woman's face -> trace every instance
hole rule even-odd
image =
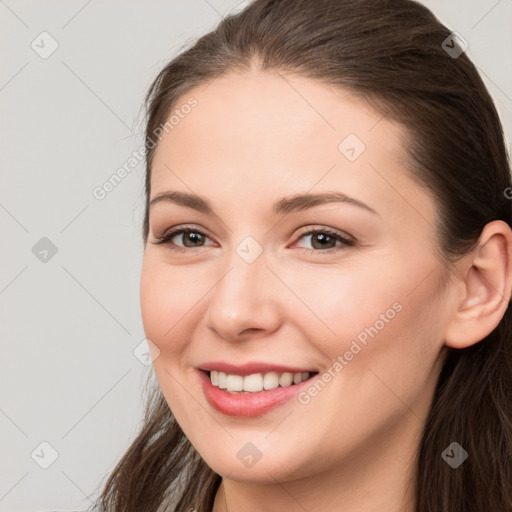
[[[161,196],[150,208],[149,231],[141,275],[141,310],[146,337],[151,341],[157,378],[170,408],[188,438],[214,472],[240,481],[284,481],[319,473],[379,455],[408,460],[418,441],[439,374],[443,344],[443,303],[449,296],[441,262],[436,257],[434,200],[408,177],[400,128],[344,92],[308,79],[257,71],[242,75],[228,75],[192,90],[174,105],[182,114],[158,143],[152,164],[151,199]],[[172,228],[187,228],[191,232],[176,234],[165,243],[154,243]],[[172,201],[162,195],[173,192],[202,199]],[[192,96],[198,103],[192,108],[180,109]],[[217,387],[211,384],[206,370],[225,373],[212,375]],[[243,386],[255,391],[237,392]]]

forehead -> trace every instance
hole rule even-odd
[[[170,189],[191,192],[212,198],[212,202],[221,204],[238,196],[244,205],[256,195],[272,204],[285,194],[310,191],[339,190],[373,204],[395,201],[395,208],[401,200],[397,190],[402,190],[411,197],[424,194],[406,174],[406,162],[402,128],[373,110],[349,91],[329,86],[307,78],[254,70],[244,74],[231,74],[194,88],[177,100],[172,113],[176,114],[192,97],[196,103],[193,109],[185,108],[168,134],[164,133],[155,151],[152,168],[151,197]],[[421,202],[426,198],[415,197]]]
[[[330,86],[302,77],[285,75],[280,72],[253,71],[243,74],[229,74],[196,87],[177,99],[170,117],[173,121],[171,133],[165,134],[156,150],[155,157],[169,149],[200,149],[214,153],[212,149],[230,145],[230,153],[223,156],[227,159],[238,156],[242,153],[251,157],[256,153],[261,157],[274,157],[277,150],[281,159],[293,150],[298,151],[297,143],[301,145],[303,154],[312,147],[304,147],[303,143],[309,141],[318,149],[317,153],[326,152],[339,156],[339,143],[351,133],[366,145],[397,156],[403,149],[395,133],[401,132],[400,128],[373,110],[348,90]],[[192,109],[186,105],[193,97],[197,105]],[[181,110],[188,112],[178,116]]]

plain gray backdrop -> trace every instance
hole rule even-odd
[[[153,371],[145,349],[139,302],[139,275],[142,258],[143,162],[136,164],[122,181],[101,200],[94,197],[93,190],[108,180],[142,146],[142,101],[147,88],[160,69],[184,45],[214,27],[227,12],[240,9],[247,3],[227,0],[120,1],[74,0],[65,2],[0,0],[0,34],[2,49],[0,75],[1,137],[2,141],[0,204],[2,259],[0,279],[1,324],[0,413],[1,443],[0,511],[4,512],[60,511],[85,510],[91,503],[89,498],[117,463],[138,431],[142,418],[142,390],[147,374]],[[478,68],[497,106],[509,141],[512,133],[512,0],[427,0],[422,1],[452,30],[462,35],[469,45],[467,52]]]

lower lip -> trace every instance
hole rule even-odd
[[[286,387],[279,387],[275,389],[252,393],[230,393],[215,386],[211,383],[209,375],[203,371],[198,370],[199,376],[201,380],[204,394],[208,402],[218,411],[226,415],[244,417],[253,417],[262,415],[271,410],[288,401],[295,396],[303,389],[310,385],[310,381],[312,377],[303,382]]]

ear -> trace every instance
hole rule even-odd
[[[470,346],[482,340],[494,330],[502,319],[511,298],[512,278],[512,231],[505,221],[497,220],[486,224],[479,238],[478,246],[468,255],[460,260],[455,266],[462,265],[459,269],[461,277],[459,291],[454,296],[456,300],[453,311],[448,321],[445,333],[445,345],[460,349]]]

